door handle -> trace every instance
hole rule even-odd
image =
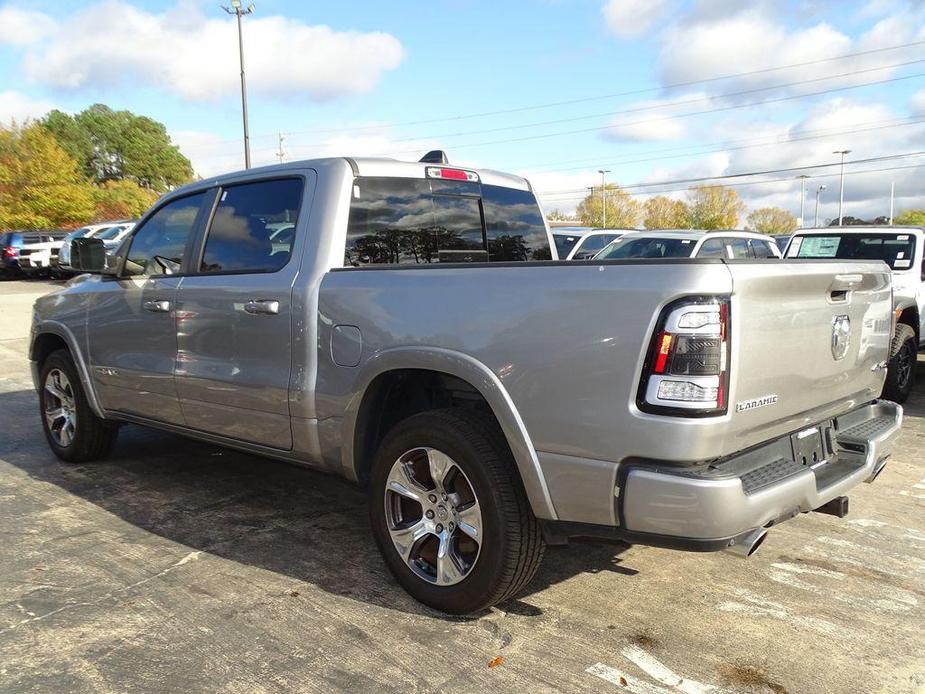
[[[147,300],[142,303],[144,310],[151,312],[168,313],[171,309],[171,305],[170,301],[164,300]]]
[[[252,300],[254,299],[246,301],[242,309],[246,312],[252,314],[256,314],[277,315],[279,312],[279,300]]]

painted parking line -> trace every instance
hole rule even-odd
[[[654,656],[638,646],[632,645],[624,648],[621,652],[624,658],[631,662],[653,681],[639,678],[617,668],[601,663],[597,663],[587,668],[586,672],[635,694],[705,694],[709,693],[722,694],[726,691],[717,686],[703,683],[678,675]]]

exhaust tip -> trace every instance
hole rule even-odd
[[[764,528],[760,528],[738,538],[727,548],[723,551],[744,559],[753,556],[764,542],[767,536],[767,530]]]

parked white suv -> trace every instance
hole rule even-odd
[[[595,259],[658,258],[702,258],[707,257],[732,259],[749,258],[780,258],[781,254],[773,237],[753,232],[733,230],[706,231],[702,230],[656,230],[640,232],[628,232],[596,254]]]

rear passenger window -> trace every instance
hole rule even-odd
[[[528,191],[489,185],[482,185],[482,200],[485,216],[489,256],[491,261],[515,261],[548,260],[552,258],[546,227],[534,194]]]
[[[208,231],[200,268],[200,272],[273,272],[282,268],[288,261],[291,255],[303,187],[302,179],[279,179],[237,185],[224,188]]]

